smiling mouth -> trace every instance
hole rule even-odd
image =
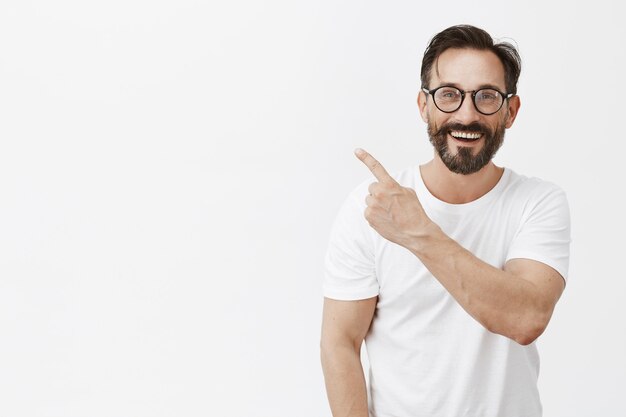
[[[483,133],[470,132],[456,131],[449,131],[448,133],[454,138],[460,141],[465,142],[472,142],[476,141],[482,137]]]

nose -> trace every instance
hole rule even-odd
[[[460,123],[467,124],[480,120],[480,114],[475,107],[472,98],[471,93],[467,93],[460,108],[454,113],[454,116]]]

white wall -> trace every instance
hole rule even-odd
[[[624,111],[625,17],[617,1],[571,2],[432,2],[427,5],[412,1],[233,1],[216,4],[191,0],[27,1],[0,2],[0,416],[189,416],[254,417],[329,416],[318,357],[323,256],[331,222],[345,195],[368,174],[351,152],[357,146],[370,150],[391,172],[428,160],[433,154],[415,106],[421,56],[430,36],[452,24],[471,23],[518,42],[524,62],[520,87],[522,110],[496,163],[558,183],[568,192],[573,218],[571,278],[552,322],[539,343],[542,359],[541,388],[546,416],[626,416],[623,389],[626,377],[625,284],[622,237],[626,231],[623,212]]]

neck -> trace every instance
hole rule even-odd
[[[481,197],[491,190],[499,181],[505,169],[497,166],[491,161],[479,171],[475,173],[467,175],[457,174],[450,171],[436,153],[434,159],[420,167],[422,177],[425,185],[432,195],[445,202],[452,204],[464,204],[475,200]]]

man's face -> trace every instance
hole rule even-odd
[[[501,109],[493,115],[484,115],[478,112],[472,100],[471,93],[467,93],[461,107],[453,113],[444,113],[435,107],[432,97],[420,92],[418,103],[422,117],[427,122],[429,138],[438,155],[450,171],[465,175],[477,172],[490,162],[503,142],[505,130],[512,125],[519,107],[519,99],[516,95],[505,101]],[[453,86],[466,91],[490,87],[506,94],[504,68],[498,57],[490,51],[480,51],[472,49],[455,49],[445,50],[435,62],[431,71],[429,89],[433,89],[442,86]]]

